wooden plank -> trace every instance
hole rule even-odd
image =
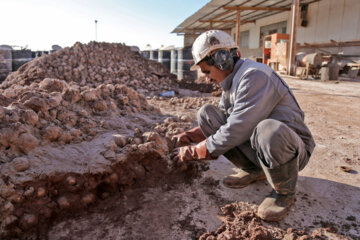
[[[329,43],[312,43],[314,44],[306,43],[305,41],[304,45],[299,46],[302,48],[320,48],[337,47],[347,47],[356,46],[360,46],[360,41],[347,41],[345,42],[331,41],[331,39]]]
[[[296,55],[296,35],[297,25],[299,14],[299,9],[300,11],[299,4],[300,0],[293,0],[292,5],[292,23],[290,39],[289,59],[288,66],[287,70],[290,75],[294,76],[296,73],[295,57]]]
[[[240,47],[240,33],[241,17],[241,11],[239,10],[237,10],[237,15],[236,30],[237,28],[236,35],[236,45]]]
[[[230,13],[231,12],[233,11],[231,10],[227,10],[227,11],[218,15],[211,19],[212,20],[214,20],[221,17],[226,15]]]
[[[234,20],[199,20],[199,22],[209,22],[212,23],[210,22],[217,23],[236,23],[236,21]]]
[[[231,10],[235,11],[240,10],[242,11],[247,10],[257,10],[255,11],[259,10],[272,11],[289,11],[292,9],[290,8],[285,8],[281,7],[283,8],[267,7],[249,7],[241,6],[239,7],[223,7],[223,9],[227,10]]]

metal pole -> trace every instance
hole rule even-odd
[[[97,22],[99,21],[95,20],[95,41],[97,41]]]
[[[296,69],[295,63],[296,49],[296,36],[297,24],[299,8],[299,0],[293,0],[291,9],[292,11],[292,19],[291,28],[289,56],[288,67],[287,71],[289,75],[295,76],[293,75],[297,74],[295,73]]]

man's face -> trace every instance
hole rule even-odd
[[[231,72],[230,70],[228,71],[223,71],[219,69],[214,65],[210,66],[205,62],[201,62],[200,61],[199,66],[201,70],[203,74],[204,73],[208,82],[215,81],[218,83],[222,82]]]

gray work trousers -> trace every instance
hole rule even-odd
[[[261,168],[260,161],[262,161],[265,166],[272,169],[280,166],[297,157],[299,158],[299,170],[302,170],[308,162],[310,157],[305,148],[305,145],[301,138],[290,128],[286,124],[274,119],[265,119],[258,124],[253,131],[252,135],[249,140],[242,144],[235,147],[224,154],[224,156],[236,166],[244,170],[256,168]],[[218,108],[210,104],[206,104],[201,107],[197,114],[198,123],[204,135],[208,137],[216,133],[219,128],[226,123],[227,120],[225,114]]]

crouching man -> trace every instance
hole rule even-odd
[[[217,30],[211,30],[201,34],[195,41],[192,48],[192,52],[195,63],[194,67],[200,67],[201,71],[209,78],[219,83],[222,88],[222,95],[218,107],[208,104],[202,106],[197,115],[199,127],[183,133],[173,136],[172,140],[176,147],[174,160],[180,162],[215,159],[222,154],[236,166],[241,169],[240,173],[223,178],[223,184],[230,188],[243,188],[255,181],[267,179],[273,189],[270,195],[265,198],[258,209],[258,216],[267,221],[278,221],[284,218],[295,200],[295,195],[298,172],[306,166],[313,151],[315,143],[311,134],[304,122],[304,114],[289,87],[279,75],[266,65],[249,60],[240,59],[239,52],[235,43],[227,33]],[[196,142],[198,145],[189,145]]]

